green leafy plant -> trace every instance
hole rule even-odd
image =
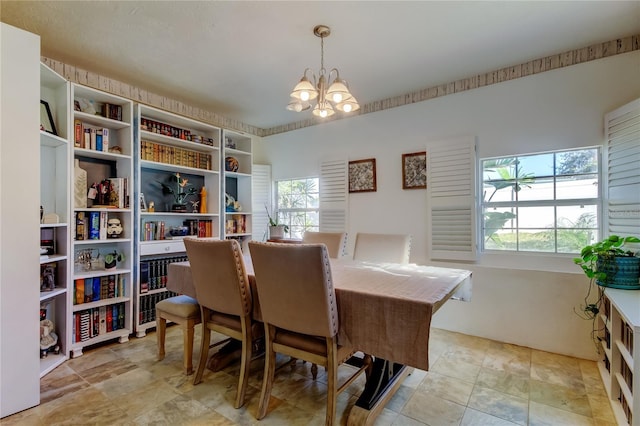
[[[603,287],[599,286],[597,282],[607,282],[607,274],[604,270],[599,270],[599,266],[605,260],[611,261],[616,257],[633,257],[635,252],[623,247],[628,243],[640,243],[640,239],[636,237],[632,236],[621,237],[616,235],[612,235],[602,240],[594,243],[582,248],[580,256],[573,259],[574,263],[580,266],[584,273],[589,279],[588,289],[584,299],[584,303],[580,307],[580,311],[574,308],[574,312],[582,318],[593,322],[592,332],[591,333],[598,352],[600,351],[598,327],[596,321],[601,309],[604,297],[604,291]],[[592,294],[595,290],[598,294],[594,302]]]
[[[113,250],[113,252],[107,253],[105,256],[105,264],[110,264],[114,262],[121,262],[125,260],[125,257],[124,253],[120,253],[116,251],[118,250]]]
[[[284,228],[285,233],[289,233],[289,229],[288,225],[281,224],[278,222],[278,218],[275,214],[275,219],[273,218],[272,217],[265,203],[265,208],[268,218],[269,222],[269,226],[283,226]]]

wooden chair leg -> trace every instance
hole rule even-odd
[[[264,374],[261,395],[256,419],[260,420],[266,416],[268,407],[274,378],[275,368],[275,361],[276,355],[273,349],[273,339],[275,336],[275,328],[272,326],[265,325],[265,361]]]
[[[191,375],[193,372],[193,368],[192,361],[193,355],[194,329],[195,325],[194,320],[188,320],[186,325],[183,329],[183,344],[184,346],[183,363],[186,375]]]
[[[157,333],[156,333],[158,348],[158,355],[157,360],[163,360],[165,356],[165,345],[166,323],[166,319],[161,316],[161,313],[157,312],[156,314],[157,322]]]
[[[202,338],[201,343],[200,358],[197,370],[194,379],[193,384],[196,385],[201,382],[209,351],[210,340],[211,330],[207,326],[206,322],[204,319],[209,317],[205,315],[204,308],[202,311],[203,324],[202,322]]]
[[[240,376],[238,386],[235,404],[235,408],[240,408],[244,403],[250,368],[250,365],[252,357],[252,342],[250,338],[249,341],[243,341],[242,346],[241,367],[239,373]]]
[[[336,415],[337,395],[337,369],[338,365],[336,357],[337,357],[337,348],[335,340],[327,337],[327,364],[326,368],[327,376],[327,407],[325,424],[328,426],[333,426]]]
[[[311,366],[311,371],[313,380],[316,380],[318,372],[318,368],[317,364],[313,363]]]

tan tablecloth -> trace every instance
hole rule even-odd
[[[338,304],[340,325],[339,342],[344,343],[348,341],[358,350],[385,359],[425,370],[429,369],[428,350],[430,324],[433,313],[457,292],[464,300],[469,298],[472,272],[464,270],[413,265],[361,262],[340,259],[331,261],[332,275]],[[196,298],[188,261],[169,264],[167,289]],[[246,264],[252,286],[256,286],[252,266],[247,256]],[[254,318],[260,319],[259,306],[254,290]]]

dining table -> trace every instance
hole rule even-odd
[[[356,350],[373,357],[373,365],[362,393],[349,414],[348,425],[370,425],[397,390],[404,379],[414,368],[429,370],[429,336],[432,315],[451,298],[466,301],[471,299],[472,273],[467,270],[412,264],[402,264],[379,262],[355,261],[347,258],[331,259],[331,273],[338,307],[339,329],[338,344],[349,344]],[[167,290],[197,298],[189,261],[170,263],[168,270]],[[257,321],[261,320],[259,301],[255,290],[256,282],[250,256],[245,254],[245,265],[252,289],[253,305],[252,317]]]

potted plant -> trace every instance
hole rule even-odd
[[[590,280],[587,294],[585,298],[585,303],[581,308],[583,317],[587,319],[594,319],[599,312],[603,294],[603,287],[609,287],[623,289],[640,289],[640,257],[636,256],[634,252],[624,245],[630,243],[640,243],[640,239],[633,236],[620,237],[614,234],[604,239],[587,246],[583,247],[579,257],[573,259],[575,264],[579,265]],[[599,286],[598,293],[599,297],[594,303],[590,299],[595,284]]]
[[[289,228],[287,225],[279,224],[277,214],[274,219],[273,219],[266,205],[265,204],[265,208],[269,221],[269,238],[274,239],[280,239],[284,238],[284,234],[289,232]]]
[[[187,198],[194,195],[198,194],[198,190],[191,185],[187,178],[181,177],[180,173],[175,173],[169,176],[170,185],[159,181],[163,191],[163,195],[172,195],[175,201],[171,209],[174,212],[187,212]]]
[[[116,269],[116,266],[117,262],[125,261],[124,260],[125,258],[124,253],[120,253],[116,250],[115,249],[111,252],[106,254],[104,260],[105,258],[105,270],[112,270]]]

